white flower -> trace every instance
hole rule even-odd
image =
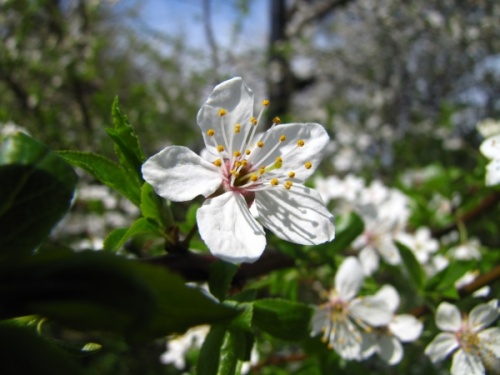
[[[187,332],[182,335],[174,337],[168,340],[167,349],[160,357],[160,361],[165,364],[173,364],[178,369],[184,369],[185,365],[185,359],[187,352],[191,349],[200,349],[211,326],[206,325],[190,328]]]
[[[498,306],[498,300],[493,300],[486,304],[481,304],[472,309],[469,316],[462,319],[458,307],[443,301],[438,307],[436,314],[436,324],[443,332],[437,335],[431,343],[426,347],[425,352],[434,363],[444,359],[454,351],[451,370],[451,375],[478,375],[485,374],[485,366],[500,359],[500,328],[496,327],[484,329],[495,321],[500,314]]]
[[[188,201],[201,194],[207,199],[197,213],[197,221],[200,235],[215,256],[232,263],[252,262],[259,258],[265,247],[266,241],[263,225],[281,239],[300,244],[317,244],[334,239],[333,216],[327,210],[319,194],[302,184],[314,172],[322,157],[322,152],[330,139],[321,125],[312,123],[302,124],[279,124],[279,119],[275,119],[273,126],[260,136],[256,132],[263,110],[269,104],[266,100],[257,118],[252,117],[254,102],[253,93],[240,78],[234,78],[217,85],[198,113],[197,120],[202,131],[207,150],[212,156],[212,162],[207,161],[185,147],[177,146],[167,147],[146,161],[142,169],[144,178],[162,198],[174,201]]]
[[[404,352],[401,342],[409,342],[414,341],[421,336],[423,325],[414,315],[404,314],[400,315],[394,315],[389,323],[385,326],[369,330],[365,334],[363,338],[363,358],[366,358],[376,353],[385,361],[390,365],[394,365],[400,362],[403,357]],[[395,288],[389,285],[385,285],[373,296],[386,303],[389,307],[393,315],[399,306],[399,296]]]
[[[426,264],[429,260],[432,255],[437,251],[439,247],[439,243],[436,239],[432,238],[430,229],[426,227],[421,227],[416,230],[414,234],[410,234],[405,232],[398,233],[397,240],[405,245],[411,250],[412,250],[417,260],[422,264]]]
[[[480,245],[481,247],[480,241],[476,238],[471,238],[464,242],[463,242],[456,246],[451,248],[448,252],[449,256],[457,260],[474,260],[472,259],[480,260],[482,257],[480,250]]]
[[[480,146],[480,150],[483,155],[487,158],[491,160],[486,169],[486,185],[490,186],[495,185],[500,183],[500,134],[496,134],[484,140]]]
[[[323,341],[329,343],[329,347],[333,348],[339,355],[346,359],[362,359],[362,337],[361,330],[371,329],[368,327],[378,327],[387,325],[392,317],[392,310],[386,302],[373,296],[367,296],[355,298],[364,280],[363,271],[359,262],[356,257],[348,257],[342,263],[335,277],[335,287],[330,293],[328,302],[318,308],[313,318],[313,335],[321,332]]]

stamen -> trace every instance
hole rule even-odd
[[[259,176],[258,178],[257,174],[253,173],[250,177],[250,180],[254,182],[258,180]]]
[[[264,146],[264,142],[263,141],[259,141],[257,144],[258,147],[261,148]]]
[[[297,143],[298,147],[303,147],[305,144],[304,140],[300,139]]]
[[[251,154],[251,150],[249,149],[248,148],[245,152],[246,155],[250,155]]]
[[[263,100],[262,102],[262,105],[265,107],[269,106],[270,103],[269,100],[265,99],[267,100]]]
[[[281,135],[279,139],[281,141],[279,142],[284,142],[286,139],[286,137],[283,133],[283,135]]]
[[[294,178],[295,176],[295,172],[294,171],[290,171],[288,175],[290,178]]]
[[[306,169],[310,169],[312,167],[312,163],[310,162],[306,162],[304,165]]]
[[[258,124],[258,122],[256,118],[255,117],[251,117],[249,121],[254,125],[254,126]]]
[[[281,123],[281,119],[278,117],[276,117],[273,119],[273,123],[276,124],[276,125]]]
[[[281,168],[283,161],[282,157],[278,156],[275,160],[275,162],[274,166],[277,168]]]
[[[240,133],[241,125],[237,123],[238,124],[235,124],[234,128],[234,132],[236,133]]]
[[[227,114],[227,111],[224,109],[222,107],[219,111],[219,116],[221,117]]]
[[[210,129],[207,131],[207,135],[211,137],[215,134],[215,131],[212,129]]]
[[[214,159],[213,164],[218,167],[220,167],[222,164],[222,160],[220,158],[215,160]]]
[[[291,186],[292,188],[293,182],[291,181],[287,181],[284,183],[284,187],[288,190],[290,190]]]
[[[276,186],[280,183],[279,182],[277,178],[273,178],[270,182],[271,185]]]
[[[234,157],[238,157],[241,156],[241,152],[239,151],[234,151],[233,155]]]
[[[218,145],[217,147],[217,151],[219,152],[223,152],[225,149],[223,145]]]

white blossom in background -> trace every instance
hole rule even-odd
[[[436,313],[436,326],[442,330],[425,349],[425,354],[435,363],[443,360],[454,352],[452,362],[451,375],[482,375],[486,373],[486,368],[497,365],[500,358],[500,328],[496,327],[488,328],[499,316],[498,300],[494,299],[488,303],[478,305],[471,310],[470,314],[462,317],[460,311],[456,306],[443,301],[438,307]]]
[[[459,260],[474,260],[472,259],[480,260],[482,256],[480,250],[481,245],[479,239],[475,238],[471,238],[461,243],[460,244],[450,248],[447,253],[448,256],[454,259]]]
[[[185,368],[185,358],[189,350],[196,349],[200,349],[209,331],[210,327],[211,326],[205,325],[192,328],[182,335],[173,337],[168,340],[167,345],[166,352],[163,353],[160,358],[161,363],[166,364],[173,364],[176,368],[181,370]]]
[[[468,271],[461,277],[455,282],[455,287],[458,289],[464,288],[466,286],[470,284],[480,275],[480,271],[478,270],[471,270],[473,271]],[[471,294],[473,297],[480,298],[488,296],[490,293],[491,288],[487,285],[477,290]]]
[[[419,263],[424,264],[428,263],[432,255],[436,253],[439,248],[439,243],[436,239],[432,238],[430,229],[426,227],[419,228],[412,234],[406,232],[402,232],[397,235],[397,240],[409,248],[414,254]]]
[[[480,146],[480,150],[483,155],[490,160],[486,168],[486,185],[490,186],[495,185],[500,183],[500,121],[496,121],[491,119],[487,119],[477,124],[478,131],[482,134],[485,139]]]
[[[232,263],[252,262],[258,259],[264,250],[266,243],[264,226],[281,239],[294,243],[313,245],[332,240],[334,236],[333,216],[326,208],[319,193],[303,184],[312,174],[320,162],[329,138],[324,128],[318,124],[279,124],[279,119],[274,119],[272,127],[261,135],[257,131],[263,111],[269,102],[265,100],[257,117],[253,117],[254,103],[253,93],[240,78],[236,77],[217,85],[198,113],[197,120],[203,135],[207,151],[212,155],[210,163],[186,147],[178,146],[167,147],[146,161],[142,168],[144,179],[151,184],[159,195],[171,201],[189,201],[200,195],[207,198],[197,212],[197,222],[200,235],[215,256]]]
[[[328,301],[317,308],[313,320],[313,336],[321,332],[323,341],[345,359],[362,359],[363,332],[374,327],[381,327],[389,324],[393,316],[393,312],[388,304],[382,299],[371,296],[356,297],[364,280],[362,268],[357,258],[348,256],[343,262],[336,273],[334,288],[330,291]]]
[[[396,311],[399,305],[399,295],[394,287],[390,285],[385,285],[373,296],[383,301],[388,305],[393,315],[391,320],[386,326],[373,328],[365,332],[363,336],[363,358],[367,358],[375,353],[382,359],[390,365],[394,365],[400,362],[404,356],[403,342],[411,342],[417,340],[422,333],[423,325],[415,316],[408,314],[404,314],[396,315]]]

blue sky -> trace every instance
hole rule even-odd
[[[202,16],[203,9],[202,0],[140,0],[142,10],[141,15],[144,21],[152,27],[172,35],[184,34],[190,46],[203,48],[207,45]],[[269,17],[269,0],[249,0],[249,14],[244,17],[243,28],[239,46],[232,46],[236,48],[259,46],[267,44]],[[212,20],[212,26],[217,44],[223,47],[229,47],[231,32],[238,16],[236,5],[236,0],[211,0]],[[125,0],[124,3],[134,3],[134,0]]]

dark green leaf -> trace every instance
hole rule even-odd
[[[111,160],[103,156],[94,153],[75,151],[59,151],[58,154],[64,158],[68,162],[84,170],[89,173],[102,183],[115,190],[128,199],[138,207],[140,204],[140,186],[133,182],[124,169]]]
[[[197,364],[197,375],[218,375],[218,371],[222,346],[223,344],[226,331],[224,326],[218,325],[211,326],[211,328],[201,348]]]
[[[12,323],[4,322],[0,324],[0,374],[5,375],[35,374],[38,375],[55,375],[82,374],[82,372],[72,360],[68,354],[58,347],[44,339],[28,328],[17,326]]]
[[[441,291],[441,292],[450,288],[456,292],[455,282],[460,278],[467,272],[475,268],[478,262],[474,260],[472,261],[452,261],[446,268],[435,275],[430,279],[429,279],[425,285],[425,289],[429,291]]]
[[[254,325],[266,332],[277,338],[285,340],[300,340],[309,337],[310,331],[310,322],[313,311],[309,306],[302,304],[285,300],[275,299],[262,299],[254,302],[253,307],[253,321]]]
[[[77,180],[74,170],[61,158],[50,151],[47,147],[22,133],[18,133],[6,139],[0,149],[0,253],[18,254],[19,255],[29,253],[39,246],[59,220],[63,217],[70,207]]]
[[[129,123],[127,118],[121,111],[118,98],[115,98],[112,107],[112,113],[114,128],[107,128],[106,131],[115,143],[115,151],[120,161],[120,165],[129,173],[133,176],[134,180],[138,182],[142,185],[143,179],[142,180],[141,166],[145,159],[144,155],[137,136],[132,127]]]
[[[107,237],[105,241],[104,246],[106,250],[115,251],[119,250],[125,243],[126,241],[135,236],[140,234],[153,233],[157,234],[161,236],[161,230],[156,222],[146,218],[139,218],[124,232],[124,228],[120,228],[114,231]]]
[[[182,332],[194,325],[217,323],[229,321],[239,313],[236,309],[218,304],[196,289],[186,286],[180,277],[161,268],[122,258],[108,253],[87,251],[79,253],[63,252],[49,252],[18,260],[9,264],[0,264],[0,319],[35,314],[47,317],[72,328],[83,330],[101,330],[120,333],[133,340],[145,340],[175,332]]]
[[[411,250],[400,242],[395,242],[396,245],[399,251],[404,265],[409,275],[411,280],[415,286],[417,290],[422,290],[423,286],[425,282],[425,275],[424,271],[415,256],[412,250]]]
[[[217,260],[210,266],[209,279],[208,283],[209,285],[210,293],[221,301],[225,299],[226,294],[234,276],[238,268],[236,265],[222,261],[223,260]]]

